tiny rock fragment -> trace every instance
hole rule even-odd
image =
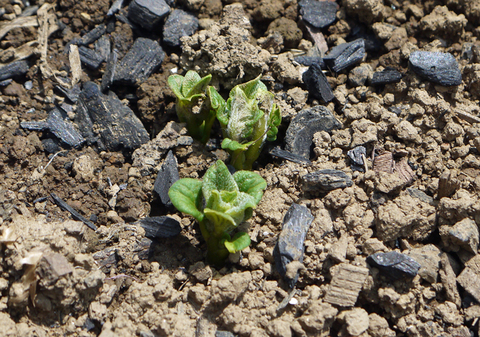
[[[394,172],[404,181],[404,184],[408,184],[412,182],[415,178],[415,174],[408,163],[407,159],[403,157],[403,159],[396,163],[395,166]]]
[[[366,55],[364,39],[358,39],[351,42],[341,44],[332,48],[328,54],[324,58],[325,64],[335,72],[339,72],[344,69],[354,64],[361,62]]]
[[[285,140],[285,150],[303,157],[304,158],[309,160],[313,136],[316,132],[323,131],[330,132],[335,129],[339,129],[343,126],[326,107],[320,106],[317,106],[300,111],[290,123],[287,130]]]
[[[73,272],[73,268],[68,262],[66,258],[62,255],[57,253],[48,253],[43,255],[38,264],[36,271],[39,277],[42,284],[46,285],[46,284],[50,285],[57,281],[59,278],[64,276]]]
[[[181,45],[180,38],[184,36],[189,36],[193,35],[198,28],[198,20],[195,16],[180,9],[176,9],[171,12],[166,21],[163,27],[163,41],[168,45],[173,47],[177,47]]]
[[[77,212],[74,208],[70,206],[64,201],[54,193],[50,194],[54,201],[56,205],[60,207],[63,210],[67,211],[71,214],[73,219],[80,221],[81,221],[86,225],[93,230],[97,230],[97,228],[94,223],[88,220]]]
[[[441,174],[439,178],[438,189],[438,199],[445,197],[449,197],[455,193],[460,187],[460,180],[458,179],[459,171],[457,170],[446,170]]]
[[[479,231],[475,221],[469,218],[465,218],[454,225],[453,226],[445,225],[440,226],[440,235],[444,244],[448,248],[447,250],[455,251],[459,251],[459,249],[463,249],[473,254],[477,254],[479,243]]]
[[[173,218],[166,216],[155,216],[153,217],[147,217],[139,220],[135,223],[139,225],[145,230],[145,236],[150,239],[156,239],[170,238],[179,235],[182,229],[179,222]]]
[[[372,78],[370,82],[371,85],[381,85],[391,83],[395,83],[399,82],[402,78],[403,77],[402,73],[401,73],[395,69],[390,67],[386,67],[383,71],[374,73]]]
[[[449,53],[434,52],[418,51],[414,51],[409,58],[410,65],[415,73],[421,77],[431,82],[445,86],[456,86],[462,83],[462,76],[459,65],[453,55]]]
[[[80,56],[81,62],[87,67],[94,70],[98,69],[104,60],[103,56],[98,53],[94,50],[81,45],[78,49]]]
[[[152,40],[145,38],[137,38],[135,42],[129,51],[117,65],[114,80],[116,82],[133,85],[138,81],[144,81],[160,66],[165,56],[165,53],[157,41]]]
[[[303,187],[304,191],[321,192],[327,192],[335,189],[349,187],[353,185],[353,181],[347,174],[342,171],[329,169],[324,169],[307,174],[302,177],[303,183]]]
[[[325,75],[323,72],[319,63],[313,63],[306,72],[303,73],[302,78],[311,96],[318,99],[322,100],[324,102],[330,102],[334,97],[330,84],[329,84]]]
[[[278,146],[271,149],[269,153],[273,156],[274,156],[294,162],[300,164],[306,164],[310,165],[312,164],[310,160],[306,159],[303,157],[288,151],[283,150],[279,147]]]
[[[298,204],[292,204],[285,216],[283,222],[283,227],[274,250],[275,265],[280,274],[285,278],[289,286],[293,288],[298,278],[298,273],[292,278],[287,278],[287,266],[293,261],[303,262],[304,242],[309,228],[314,218],[306,207]]]
[[[342,307],[350,307],[354,306],[358,298],[358,296],[369,273],[368,268],[358,266],[354,266],[347,263],[343,263],[339,265],[337,272],[333,276],[325,297],[325,302]]]
[[[310,24],[314,27],[319,28],[323,28],[328,26],[333,23],[336,19],[336,14],[338,7],[337,2],[328,1],[306,0],[301,0],[298,4],[300,8],[300,14],[302,15],[302,19]]]
[[[407,254],[420,264],[420,268],[418,274],[421,278],[430,283],[433,284],[437,282],[438,274],[439,270],[442,251],[439,248],[432,244],[428,244],[421,247],[411,249]]]
[[[153,30],[170,11],[170,7],[169,7],[164,0],[135,0],[130,3],[128,10],[128,19],[148,30]]]
[[[109,95],[102,94],[96,84],[92,82],[86,82],[79,97],[75,121],[83,135],[89,143],[96,143],[100,149],[107,149],[113,151],[123,150],[128,151],[132,151],[149,141],[149,136],[145,128],[141,122],[131,109],[124,105],[113,92],[109,92]]]
[[[168,192],[170,188],[179,178],[178,166],[177,161],[171,150],[168,153],[164,163],[159,171],[154,184],[154,190],[159,196],[162,203],[166,206],[171,206],[172,204],[169,197]]]
[[[443,253],[441,257],[441,265],[440,276],[441,282],[445,290],[446,296],[448,300],[456,304],[459,309],[461,305],[461,300],[456,281],[456,276],[452,264],[453,258],[448,255],[447,253]]]
[[[387,276],[394,280],[400,279],[405,277],[412,278],[416,276],[421,266],[421,265],[412,258],[404,254],[394,251],[383,253],[376,253],[367,257],[367,263],[379,269]]]
[[[1,81],[12,78],[17,78],[25,75],[28,71],[30,67],[28,62],[24,60],[19,60],[21,61],[15,61],[5,65],[2,67],[0,67],[0,81]]]
[[[465,267],[458,277],[457,276],[457,281],[468,293],[474,297],[477,302],[480,302],[480,255],[476,255],[465,263]]]

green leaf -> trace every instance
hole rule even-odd
[[[225,138],[222,142],[221,147],[226,150],[235,151],[239,150],[246,151],[248,148],[253,142],[249,142],[244,144],[240,144],[240,143],[234,140],[227,138]]]
[[[278,127],[281,123],[281,114],[280,110],[276,104],[275,103],[270,114],[268,124],[269,129],[267,133],[267,139],[268,141],[272,141],[276,140],[276,136],[278,132]]]
[[[190,178],[184,178],[175,182],[170,188],[168,194],[171,200],[173,205],[180,211],[184,213],[192,215],[197,221],[201,222],[204,218],[204,214],[200,211],[202,202],[202,181]]]
[[[242,84],[237,85],[236,88],[241,89],[244,93],[249,100],[250,98],[250,100],[255,98],[258,90],[263,89],[267,91],[267,89],[264,83],[260,81],[261,75],[258,76],[258,77],[252,80]],[[230,92],[230,95],[232,95],[232,92]]]
[[[167,82],[169,86],[177,97],[179,99],[183,99],[184,95],[182,94],[182,90],[183,76],[176,74],[169,76]]]
[[[222,191],[238,191],[238,188],[233,178],[225,164],[220,159],[208,169],[203,178],[202,191],[204,197],[208,205],[210,202],[211,195],[213,190]]]
[[[215,110],[215,114],[221,123],[226,120],[225,124],[228,123],[228,116],[225,115],[226,107],[226,103],[222,96],[219,94],[213,86],[208,86],[207,89],[207,94],[210,100],[211,107],[214,112]]]
[[[187,92],[186,93],[186,97],[190,97],[197,94],[201,93],[203,94],[206,90],[207,87],[211,80],[212,76],[213,75],[208,75],[202,78],[195,72],[194,71],[190,71],[186,73],[185,81],[183,87],[185,87],[185,91],[182,89],[182,91]],[[196,74],[196,76],[191,76],[187,78],[190,72]]]
[[[258,174],[254,172],[248,171],[238,171],[233,174],[234,181],[235,180],[240,191],[249,195],[253,197],[255,201],[255,205],[259,203],[263,195],[263,191],[266,189],[267,185],[266,181]]]
[[[204,212],[205,218],[214,225],[214,229],[213,236],[220,237],[224,234],[227,234],[237,227],[237,225],[232,217],[224,213],[213,210],[205,207]]]
[[[226,239],[224,242],[225,247],[226,247],[230,254],[231,253],[235,253],[242,250],[246,248],[250,245],[251,241],[250,237],[249,237],[248,233],[244,232],[240,232],[235,234],[231,240]]]

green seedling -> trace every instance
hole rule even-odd
[[[202,78],[196,71],[188,71],[185,76],[177,75],[171,75],[168,79],[168,84],[176,96],[176,111],[180,122],[185,123],[188,131],[191,136],[205,144],[209,139],[212,126],[216,116],[216,110],[212,108],[209,97],[208,92],[212,90],[216,92],[214,88],[207,85],[210,83],[212,76],[208,75]]]
[[[220,95],[215,97],[215,106],[214,108],[217,112],[217,117],[222,127],[223,133],[225,138],[222,143],[222,148],[227,150],[231,155],[231,160],[230,164],[238,170],[251,170],[253,163],[259,156],[261,150],[266,140],[272,141],[276,139],[278,128],[281,122],[281,115],[279,109],[274,102],[274,95],[268,91],[264,83],[260,82],[260,76],[255,79],[240,85],[235,86],[230,92],[229,97],[226,103],[221,99]]]
[[[232,232],[244,221],[251,217],[254,209],[260,201],[267,185],[265,180],[258,174],[250,171],[237,171],[232,175],[224,163],[220,159],[206,171],[202,181],[190,178],[183,178],[174,183],[169,190],[169,196],[173,204],[179,211],[193,216],[199,223],[202,235],[207,243],[207,258],[209,262],[219,266],[223,265],[228,255],[242,250],[250,245],[250,238],[247,232],[239,232],[231,236]]]

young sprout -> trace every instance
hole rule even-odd
[[[202,235],[207,243],[207,258],[211,263],[222,266],[230,253],[234,253],[247,247],[250,243],[250,238],[247,232],[239,232],[231,236],[232,232],[244,221],[251,217],[254,209],[260,201],[267,185],[265,180],[258,174],[250,171],[237,171],[232,175],[224,163],[220,159],[206,171],[202,181],[190,178],[180,179],[172,185],[169,191],[169,196],[174,206],[181,212],[192,215],[199,223]]]
[[[177,75],[177,74],[169,76],[168,81],[169,86],[177,97],[176,104],[176,111],[180,122],[185,123],[189,133],[193,138],[205,143],[208,141],[213,123],[215,119],[216,112],[211,107],[209,96],[205,93],[214,88],[208,86],[212,76],[208,75],[202,78],[196,71],[188,71],[185,76]]]
[[[253,163],[259,156],[261,150],[266,140],[272,141],[275,140],[281,120],[280,110],[273,101],[274,95],[268,91],[265,85],[260,80],[260,76],[246,83],[235,86],[230,92],[227,102],[222,102],[216,97],[216,105],[217,117],[222,127],[223,133],[225,138],[222,143],[222,148],[230,152],[231,156],[231,160],[230,164],[238,170],[251,170]]]

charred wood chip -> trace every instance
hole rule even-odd
[[[5,65],[2,67],[0,67],[0,81],[1,81],[12,78],[16,78],[24,76],[28,71],[30,67],[28,62],[24,60],[19,60],[21,61],[15,61]]]
[[[73,86],[72,88],[68,89],[59,85],[56,85],[55,88],[60,94],[66,98],[72,103],[76,103],[78,99],[81,89],[80,85],[76,84],[78,85]]]
[[[349,187],[353,185],[353,181],[347,174],[342,171],[329,169],[324,169],[307,174],[302,177],[303,183],[303,187],[304,191],[321,192],[327,192],[335,189]]]
[[[181,45],[180,38],[184,36],[189,36],[193,35],[198,28],[199,22],[197,18],[193,15],[186,12],[180,9],[176,9],[170,13],[163,27],[163,40],[165,44],[173,47],[177,47]]]
[[[95,50],[88,48],[84,46],[80,46],[78,49],[81,61],[85,66],[91,69],[95,70],[99,68],[101,64],[104,60],[104,58],[101,54],[96,52]]]
[[[311,161],[299,155],[283,150],[279,147],[278,146],[272,149],[271,149],[269,153],[273,156],[274,156],[294,162],[300,164],[305,164],[312,165]]]
[[[88,45],[94,42],[100,38],[100,37],[106,33],[106,25],[102,23],[103,24],[101,24],[97,26],[82,37],[81,40],[80,44],[83,45]]]
[[[112,91],[107,95],[102,94],[96,84],[92,82],[86,82],[79,97],[75,121],[83,135],[89,143],[97,143],[99,149],[114,151],[123,150],[130,152],[141,146],[149,140],[149,135],[141,122],[131,109],[124,105]]]
[[[293,288],[298,279],[298,273],[292,277],[286,277],[291,275],[287,275],[287,265],[294,261],[303,262],[304,246],[304,242],[309,228],[314,218],[306,206],[294,204],[289,208],[284,218],[282,231],[279,235],[277,244],[274,250],[275,265],[281,276],[285,278],[289,286]]]
[[[409,184],[410,183],[414,180],[415,176],[415,174],[409,164],[406,158],[404,158],[395,164],[395,173],[403,180],[405,184]]]
[[[374,73],[371,81],[371,85],[379,85],[398,82],[402,79],[403,75],[400,72],[393,68],[388,67],[383,70],[383,71]]]
[[[318,65],[322,68],[326,67],[325,66],[323,59],[319,56],[298,56],[294,58],[295,61],[302,65],[306,66],[310,66],[315,63],[320,64]]]
[[[86,225],[93,230],[97,230],[97,227],[92,222],[88,220],[77,212],[75,209],[70,206],[64,201],[54,193],[50,194],[54,201],[56,205],[60,207],[62,210],[67,211],[72,215],[72,218],[78,221],[81,221]]]
[[[368,53],[368,51],[380,52],[384,46],[384,45],[376,36],[369,27],[363,24],[357,24],[359,23],[351,25],[350,40],[356,40],[362,38],[365,42],[365,49]]]
[[[44,138],[46,139],[42,139],[42,144],[45,152],[51,154],[56,153],[62,150],[60,145],[60,141],[55,139],[49,138]]]
[[[341,44],[332,48],[328,54],[324,58],[325,64],[335,72],[339,72],[344,69],[348,67],[357,63],[361,62],[366,55],[364,39],[358,39],[351,42]]]
[[[110,16],[115,14],[122,8],[124,0],[115,0],[109,9],[107,13],[107,16]]]
[[[391,152],[387,152],[383,154],[376,156],[373,161],[373,170],[376,172],[380,172],[393,173],[395,164],[394,162],[393,155]]]
[[[330,85],[327,80],[326,76],[323,72],[319,63],[313,63],[306,72],[303,73],[302,78],[311,96],[320,100],[324,102],[328,102],[333,100],[334,96]]]
[[[435,207],[434,200],[431,196],[429,196],[424,192],[418,189],[414,188],[407,188],[407,192],[408,192],[410,196],[417,198],[423,202],[424,202]]]
[[[160,45],[156,41],[144,38],[137,38],[135,42],[129,51],[117,65],[114,77],[114,82],[117,82],[131,85],[135,85],[137,81],[145,81],[154,71],[158,69],[164,59],[165,54]]]
[[[300,14],[302,15],[302,19],[314,27],[319,28],[323,28],[328,26],[333,23],[336,19],[336,14],[338,7],[337,2],[328,1],[306,0],[301,0],[298,4],[300,8]]]
[[[449,53],[433,52],[419,51],[415,51],[410,54],[409,61],[411,67],[416,74],[425,79],[434,83],[444,86],[456,86],[462,83],[462,76],[459,65],[453,55]]]
[[[339,129],[343,126],[325,106],[315,106],[301,111],[300,111],[290,123],[286,133],[285,142],[286,143],[285,150],[298,155],[309,160],[313,136],[316,132],[323,131],[330,132],[335,129]]]
[[[110,54],[111,50],[111,43],[109,38],[105,35],[96,40],[96,41],[94,45],[95,49],[95,53],[100,54],[104,61],[107,60]]]
[[[112,267],[116,267],[116,266],[120,260],[120,258],[118,254],[117,253],[117,249],[115,248],[109,247],[105,249],[97,252],[95,252],[92,256],[96,262],[97,261],[102,271],[105,273],[109,272]]]
[[[376,253],[367,257],[367,263],[374,267],[380,269],[385,275],[394,280],[405,278],[405,277],[412,278],[416,276],[421,266],[421,265],[412,258],[404,254],[394,251],[390,251],[392,252],[382,253],[383,252]]]
[[[179,179],[179,175],[177,161],[171,150],[168,153],[164,163],[159,171],[154,184],[154,190],[159,196],[162,203],[163,204],[168,207],[172,205],[169,197],[168,192],[171,186]]]
[[[166,3],[164,0],[133,0],[130,4],[128,8],[128,19],[138,24],[142,27],[148,30],[153,30],[170,11],[170,7]]]
[[[113,50],[108,57],[104,73],[102,77],[101,86],[101,92],[105,92],[109,89],[113,82],[116,68],[118,59],[118,54],[116,50]]]
[[[145,236],[150,239],[157,239],[170,238],[179,235],[182,229],[179,222],[173,218],[166,216],[157,216],[153,217],[147,217],[135,222],[139,225],[145,230]]]
[[[357,146],[347,152],[347,155],[351,161],[351,166],[353,170],[364,172],[364,165],[365,165],[364,161],[364,157],[366,157],[366,148],[363,146]]]

